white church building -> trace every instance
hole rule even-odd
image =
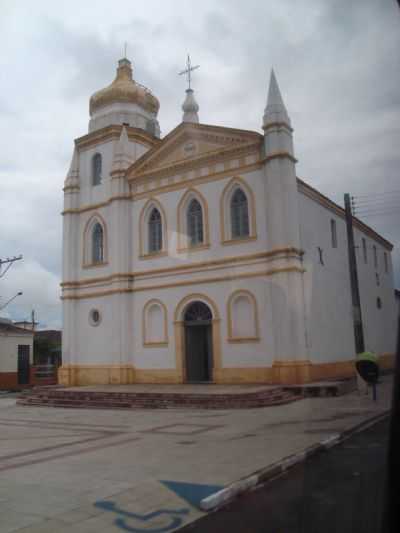
[[[119,61],[115,80],[90,98],[89,133],[75,140],[74,152],[64,188],[63,235],[63,351],[59,379],[63,385],[191,382],[292,384],[350,376],[354,373],[355,347],[345,217],[342,208],[297,177],[291,123],[273,72],[262,122],[262,132],[202,124],[192,88],[186,91],[182,122],[162,139],[157,118],[160,103],[152,93],[133,79],[131,62],[125,58]],[[370,227],[354,217],[355,238],[366,349],[378,352],[383,366],[390,366],[395,348],[396,317],[391,254],[392,245]]]

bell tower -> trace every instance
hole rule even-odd
[[[263,118],[264,142],[264,168],[266,188],[266,201],[268,246],[269,250],[283,250],[276,262],[276,271],[271,282],[271,305],[274,310],[274,346],[275,359],[273,365],[274,380],[278,383],[287,383],[306,382],[310,380],[310,366],[306,336],[306,323],[304,299],[302,252],[300,243],[298,193],[291,122],[282,98],[275,74],[272,69],[270,79],[267,102]]]

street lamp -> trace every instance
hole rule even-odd
[[[20,290],[19,292],[9,299],[5,304],[0,307],[0,310],[4,309],[7,305],[17,297],[23,294],[22,290],[21,292]]]

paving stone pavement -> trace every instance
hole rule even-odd
[[[203,515],[193,503],[197,494],[208,489],[201,486],[224,486],[257,470],[388,409],[391,397],[391,376],[386,376],[379,387],[377,403],[370,398],[353,393],[335,398],[310,398],[282,406],[241,410],[212,411],[202,410],[137,410],[129,411],[56,409],[16,406],[14,397],[0,398],[0,532],[56,532],[173,531]],[[183,483],[181,491],[175,492],[161,480]]]

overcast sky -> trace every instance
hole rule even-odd
[[[61,260],[62,188],[72,153],[73,139],[87,133],[89,97],[92,93],[110,83],[114,77],[117,60],[123,55],[124,41],[128,42],[128,56],[133,62],[135,79],[150,88],[160,101],[159,121],[164,136],[180,122],[186,81],[176,73],[183,69],[187,52],[202,66],[194,75],[193,85],[200,108],[200,122],[260,131],[270,68],[274,67],[293,125],[298,176],[341,204],[344,191],[357,195],[400,190],[400,129],[399,112],[400,90],[400,10],[394,0],[218,0],[196,2],[168,0],[144,2],[134,0],[111,2],[0,0],[1,70],[0,95],[0,257],[23,253],[24,260],[15,265],[0,282],[0,303],[20,290],[25,293],[6,309],[11,318],[27,318],[34,307],[42,326],[58,328],[61,324],[59,289]],[[400,208],[396,214],[366,218],[367,222],[399,248],[400,242]],[[384,197],[396,206],[395,196],[388,194]],[[400,256],[396,250],[395,258],[398,271]]]

